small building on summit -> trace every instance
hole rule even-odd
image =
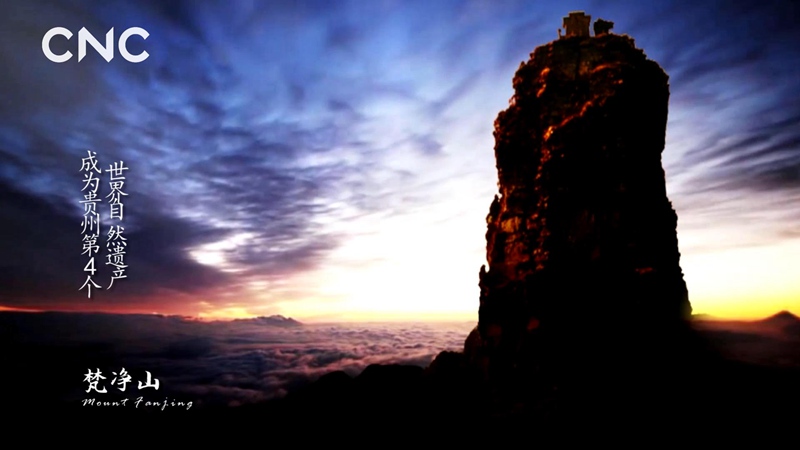
[[[562,28],[557,29],[559,38],[580,37],[590,37],[590,30],[591,16],[587,15],[582,11],[570,12],[568,16],[563,18],[563,26],[564,33],[562,36]],[[614,25],[614,22],[599,19],[594,22],[594,36],[600,36],[609,34]]]
[[[614,25],[614,22],[608,21],[601,19],[597,19],[594,24],[594,30],[595,36],[600,36],[604,35],[609,34]]]
[[[568,16],[563,18],[563,27],[565,34],[563,37],[561,33],[561,29],[558,30],[559,38],[576,36],[579,37],[590,37],[590,30],[591,16],[586,15],[583,11],[573,11],[575,12],[570,12]]]

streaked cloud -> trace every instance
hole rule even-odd
[[[800,161],[796,6],[790,2],[692,2],[677,0],[662,4],[579,2],[568,8],[552,3],[472,1],[434,2],[155,2],[7,2],[0,6],[0,90],[0,232],[14,239],[0,246],[3,283],[0,304],[10,307],[152,311],[225,316],[287,312],[305,316],[350,311],[451,310],[462,314],[477,309],[477,271],[484,258],[484,219],[495,190],[492,126],[496,113],[507,106],[514,71],[536,46],[554,39],[562,17],[572,8],[615,21],[615,32],[626,33],[670,74],[671,104],[664,161],[670,197],[678,211],[681,249],[701,307],[711,291],[721,297],[728,291],[700,286],[714,268],[697,262],[705,255],[742,247],[779,245],[798,236]],[[97,302],[83,298],[79,238],[79,161],[88,148],[97,151],[103,165],[122,159],[130,166],[128,185],[129,280]],[[117,57],[110,64],[90,52],[84,61],[52,64],[41,55],[41,36],[52,26],[86,27],[96,36],[138,25],[151,33],[146,42],[131,40],[131,52],[146,49],[151,56],[142,64],[130,64]],[[377,295],[391,279],[410,287],[387,297]],[[53,40],[54,51],[62,52],[76,41]]]

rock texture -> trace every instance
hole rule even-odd
[[[495,155],[500,189],[487,214],[487,268],[481,266],[479,324],[467,340],[464,354],[497,386],[512,386],[516,396],[519,386],[537,384],[556,388],[577,373],[596,373],[599,367],[619,369],[642,365],[641,354],[671,352],[692,311],[679,262],[676,215],[667,196],[661,158],[665,142],[669,92],[667,75],[626,37],[607,33],[593,37],[566,37],[536,48],[529,61],[521,64],[513,79],[514,95],[507,110],[500,112],[495,122]]]

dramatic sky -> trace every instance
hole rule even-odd
[[[722,317],[759,317],[784,309],[800,313],[800,8],[791,0],[633,2],[481,1],[76,1],[10,0],[0,6],[0,309],[69,310],[178,314],[212,319],[282,314],[305,320],[477,319],[479,269],[485,258],[485,218],[496,187],[492,132],[495,115],[509,104],[513,72],[535,47],[556,39],[562,16],[574,9],[615,22],[614,32],[627,34],[669,73],[671,94],[664,163],[668,194],[678,214],[681,261],[694,311]],[[108,288],[111,272],[97,256],[99,290],[87,298],[82,250],[81,160],[92,150],[103,168],[120,159],[127,165],[123,224],[127,238],[127,277]],[[130,53],[148,52],[149,58],[138,65],[124,60],[117,51],[109,63],[92,50],[78,63],[77,31],[84,26],[101,41],[112,26],[116,37],[133,25],[147,29],[149,38],[131,37]],[[53,38],[54,53],[73,52],[73,59],[60,65],[46,59],[41,49],[44,33],[56,26],[68,28],[75,36]],[[103,231],[110,224],[107,205],[101,207]],[[99,195],[109,194],[106,177]]]

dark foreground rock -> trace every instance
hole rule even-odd
[[[787,334],[785,313],[776,319],[734,328],[715,322],[699,328],[696,344],[705,356],[681,367],[664,365],[664,370],[647,373],[593,370],[575,375],[576,383],[526,396],[522,390],[517,398],[497,396],[462,352],[443,352],[425,369],[417,366],[373,365],[354,378],[343,372],[332,372],[278,400],[235,407],[147,408],[83,407],[36,395],[9,383],[2,399],[7,436],[31,436],[29,429],[34,426],[52,430],[41,435],[62,440],[117,442],[121,439],[151,444],[216,442],[229,447],[234,443],[248,446],[254,436],[269,443],[308,439],[350,443],[357,435],[385,441],[410,440],[426,444],[429,437],[439,437],[455,443],[480,439],[533,439],[541,446],[554,439],[565,443],[574,439],[598,442],[636,439],[640,444],[673,439],[690,439],[705,434],[723,438],[746,433],[785,433],[800,419],[800,334]],[[720,354],[743,357],[738,360],[721,358]],[[777,330],[784,330],[781,340],[776,342]],[[147,398],[158,400],[154,393]]]
[[[575,440],[656,442],[674,439],[689,439],[704,435],[765,432],[800,419],[796,406],[800,400],[800,372],[795,368],[773,368],[718,360],[696,367],[688,380],[676,383],[668,378],[650,378],[648,383],[636,383],[626,388],[623,379],[613,387],[587,380],[594,392],[587,390],[544,395],[532,401],[500,405],[478,379],[469,379],[463,354],[454,353],[427,369],[414,366],[371,366],[356,378],[337,371],[279,400],[241,407],[184,411],[167,411],[144,414],[140,411],[76,411],[74,406],[67,415],[45,410],[30,416],[27,422],[72,424],[76,427],[91,424],[92,429],[119,434],[124,430],[134,430],[139,439],[170,436],[184,442],[218,439],[222,442],[249,442],[253,434],[346,442],[359,435],[374,436],[384,440],[412,440],[423,442],[432,436],[460,441],[478,439],[535,439],[542,444],[555,439],[564,442]]]

